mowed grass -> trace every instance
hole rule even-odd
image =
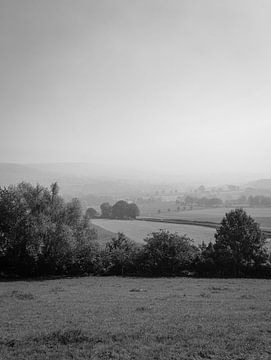
[[[179,219],[199,221],[213,222],[220,223],[225,214],[234,208],[221,207],[215,208],[206,208],[187,210],[183,210],[177,211],[177,205],[173,203],[169,204],[164,203],[164,208],[160,207],[161,211],[160,215],[158,212],[159,207],[150,205],[143,205],[140,209],[140,215],[143,217],[153,217],[169,219]],[[271,208],[250,208],[244,208],[244,210],[256,220],[260,225],[264,229],[271,230]],[[167,210],[170,209],[170,211]]]
[[[195,359],[234,360],[271,359],[271,283],[267,280],[235,279],[219,279],[162,278],[158,279],[144,278],[95,277],[56,280],[5,282],[0,283],[0,360],[21,359],[25,360],[42,359],[94,359],[142,360]]]
[[[214,237],[215,229],[201,226],[186,225],[180,224],[161,223],[155,222],[144,221],[130,220],[121,220],[99,219],[93,219],[92,223],[108,230],[114,233],[123,232],[126,236],[135,241],[142,244],[144,238],[149,234],[153,232],[158,231],[161,229],[165,229],[171,232],[176,232],[180,235],[187,234],[190,238],[194,239],[194,242],[196,245],[202,243],[202,241],[209,243],[210,241],[214,241]]]

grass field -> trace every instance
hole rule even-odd
[[[147,279],[112,277],[103,278],[97,277],[58,280],[5,282],[0,283],[0,360],[24,360],[93,359],[143,360],[194,359],[235,360],[271,360],[271,291],[270,280],[235,279],[231,280],[176,278]]]
[[[120,220],[98,219],[93,219],[92,223],[101,227],[114,233],[123,232],[126,236],[135,241],[142,243],[143,239],[151,232],[158,231],[162,228],[170,231],[179,233],[180,235],[187,234],[190,238],[194,239],[194,244],[200,244],[203,240],[207,243],[214,240],[215,229],[205,227],[201,226],[185,225],[181,224],[163,224],[155,222],[144,221],[128,220]]]
[[[96,230],[97,234],[97,240],[99,243],[99,244],[103,246],[114,237],[117,235],[117,234],[104,228],[92,223],[92,227]]]
[[[215,222],[220,223],[225,214],[226,213],[233,209],[224,207],[218,208],[205,208],[181,211],[176,211],[176,204],[172,203],[172,205],[165,203],[163,208],[161,208],[161,212],[159,215],[157,206],[145,205],[140,207],[140,215],[143,217],[154,217],[167,219],[168,218],[191,220],[200,221],[204,221]],[[261,227],[271,231],[271,208],[244,208],[244,210],[252,216],[256,221],[260,223]],[[167,210],[170,209],[170,211]]]

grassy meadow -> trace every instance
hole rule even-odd
[[[93,219],[92,222],[95,226],[101,227],[113,233],[122,232],[128,237],[132,240],[142,244],[144,238],[151,232],[159,231],[161,229],[165,229],[171,232],[176,232],[180,235],[187,234],[190,238],[194,239],[194,242],[196,245],[202,243],[203,240],[207,243],[214,240],[215,229],[202,226],[198,226],[179,224],[162,223],[145,221],[127,220],[96,219]]]
[[[177,205],[173,202],[169,203],[163,203],[163,207],[158,205],[146,204],[140,206],[140,215],[143,217],[152,217],[168,219],[180,219],[196,221],[203,221],[220,223],[225,214],[226,213],[233,209],[225,207],[209,208],[200,208],[189,210],[191,209],[177,211]],[[256,220],[260,225],[264,229],[271,231],[271,208],[249,208],[244,208],[244,210]],[[157,213],[160,208],[161,212]]]
[[[245,360],[260,359],[271,360],[271,288],[269,280],[232,279],[148,278],[94,277],[33,281],[0,282],[0,360],[64,359],[116,359],[120,360],[185,359]]]

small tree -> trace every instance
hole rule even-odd
[[[136,244],[132,241],[127,238],[123,233],[118,233],[118,236],[111,239],[106,245],[105,251],[103,254],[107,259],[107,267],[106,272],[109,274],[119,275],[123,275],[128,272],[132,268],[135,255],[137,248]]]
[[[113,205],[112,210],[112,216],[113,218],[124,219],[129,217],[129,205],[126,201],[122,200],[120,200]]]
[[[112,206],[107,202],[105,202],[100,205],[101,211],[101,216],[104,218],[111,218],[112,216]]]
[[[235,209],[226,214],[222,220],[220,226],[217,230],[215,236],[216,240],[214,246],[215,256],[218,267],[220,267],[223,272],[229,273],[234,275],[238,275],[262,263],[266,256],[264,245],[264,239],[258,223],[255,222],[253,218],[248,215],[243,209]]]
[[[144,270],[145,271],[155,275],[175,275],[179,274],[184,270],[188,270],[194,259],[198,251],[196,247],[193,245],[193,241],[185,235],[181,236],[175,233],[170,233],[169,231],[161,230],[158,232],[154,232],[145,239],[145,244],[143,248],[144,254],[143,260],[145,264],[143,264]]]
[[[134,203],[130,203],[129,205],[128,203],[128,214],[127,214],[129,218],[135,219],[140,214],[138,206]]]
[[[98,216],[98,212],[93,208],[92,209],[91,207],[87,209],[86,212],[86,216],[90,219],[96,218]]]
[[[74,251],[87,247],[96,237],[96,231],[90,227],[88,218],[82,211],[79,200],[75,199],[66,204],[63,199],[58,193],[58,186],[55,182],[49,189],[38,185],[34,186],[27,183],[20,183],[19,185],[0,188],[0,272],[16,275],[29,275],[60,274],[67,273],[70,266],[74,261]]]

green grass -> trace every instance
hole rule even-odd
[[[226,212],[229,212],[232,208],[221,207],[215,208],[204,208],[189,210],[183,210],[177,211],[177,204],[173,203],[163,203],[163,206],[155,205],[144,205],[140,206],[140,215],[143,217],[152,217],[163,218],[192,220],[203,221],[215,222],[220,223]],[[271,208],[244,208],[246,212],[250,214],[256,221],[260,223],[261,227],[271,231]],[[161,209],[161,214],[158,213],[158,209]],[[172,211],[168,211],[169,208]]]
[[[149,233],[163,229],[169,230],[171,232],[177,232],[181,235],[186,234],[193,239],[195,244],[200,244],[203,240],[207,243],[214,240],[215,229],[210,228],[201,226],[186,225],[180,224],[175,224],[151,222],[147,221],[125,220],[96,219],[93,219],[92,223],[110,231],[114,233],[122,232],[131,239],[137,242],[142,243],[143,240]]]
[[[234,360],[271,359],[271,291],[270,280],[235,279],[231,280],[176,278],[147,279],[112,277],[105,278],[97,277],[57,280],[5,282],[0,283],[0,360],[21,359],[25,360],[44,359],[113,359],[132,360],[205,359]]]

